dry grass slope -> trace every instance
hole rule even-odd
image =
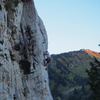
[[[98,52],[93,51],[88,49],[83,50],[90,55],[96,57],[96,58],[100,58],[100,53]]]

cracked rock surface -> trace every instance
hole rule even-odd
[[[38,15],[36,10],[35,8],[34,1],[32,0],[19,0],[19,2],[18,6],[14,8],[16,10],[14,11],[13,11],[9,9],[6,12],[4,5],[5,5],[5,1],[7,1],[11,2],[13,0],[0,0],[0,3],[2,7],[2,10],[0,10],[0,100],[53,100],[52,96],[50,92],[49,85],[48,74],[46,70],[45,71],[46,66],[44,66],[44,61],[43,63],[44,57],[43,52],[47,50],[48,48],[48,40],[46,31],[42,21]],[[13,2],[11,5],[12,5],[13,8]]]

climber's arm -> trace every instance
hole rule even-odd
[[[42,54],[47,55],[47,53],[45,52]]]

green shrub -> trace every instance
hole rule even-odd
[[[7,11],[10,7],[11,9],[11,7],[10,3],[5,3],[5,8]]]
[[[1,66],[2,66],[1,62],[0,65]]]
[[[2,41],[4,40],[0,41],[0,45],[1,43],[3,46],[4,41]]]
[[[15,61],[15,57],[9,49],[11,60],[14,61]]]
[[[14,3],[14,6],[17,7],[19,2],[18,0],[14,0],[13,2],[6,1],[4,7],[5,5],[5,9],[8,10],[9,9],[15,12],[15,9],[12,8],[11,3]],[[2,10],[2,7],[0,3],[0,10]]]
[[[19,2],[18,0],[14,0],[13,2],[14,2],[15,7],[17,7]]]

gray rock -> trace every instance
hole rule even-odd
[[[2,10],[0,10],[0,100],[53,100],[53,99],[50,92],[49,85],[48,74],[46,70],[45,71],[44,61],[43,63],[44,57],[43,52],[47,50],[48,48],[48,40],[46,31],[42,21],[38,15],[36,10],[35,8],[34,1],[32,0],[26,1],[28,0],[20,0],[18,5],[15,9],[15,12],[9,9],[6,11],[4,7],[4,2],[2,2],[7,0],[0,0],[0,4],[2,5]]]

